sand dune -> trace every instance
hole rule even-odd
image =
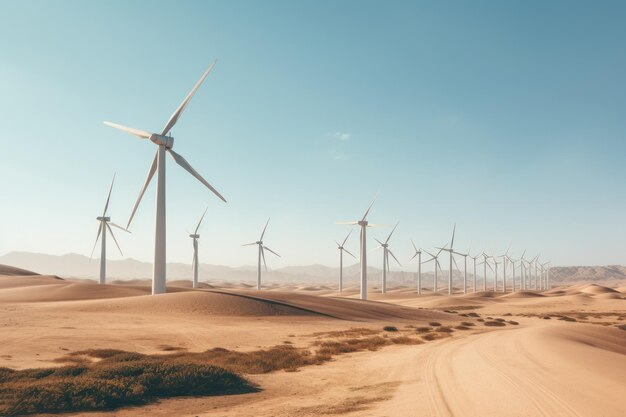
[[[40,274],[23,269],[7,265],[0,265],[0,275],[3,276],[31,276],[38,275]]]
[[[611,288],[594,284],[590,284],[582,287],[578,290],[581,292],[589,294],[599,294],[612,293],[616,293],[617,291]]]
[[[516,291],[518,292],[511,293],[507,293],[500,296],[500,298],[529,298],[546,297],[543,294],[530,291]]]

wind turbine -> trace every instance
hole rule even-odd
[[[476,268],[477,264],[477,257],[478,259],[481,255],[481,253],[479,253],[475,256],[471,256],[469,257],[473,259],[473,292],[476,292],[477,276],[477,272]]]
[[[507,284],[506,280],[507,276],[507,266],[508,254],[510,249],[510,245],[509,247],[505,253],[505,254],[499,256],[502,258],[503,270],[503,292],[505,292],[506,294],[507,288]]]
[[[258,259],[257,290],[261,290],[261,258],[267,272],[267,267],[265,258],[264,251],[267,250],[280,258],[280,255],[275,252],[268,247],[263,245],[263,238],[267,228],[270,219],[268,218],[266,224],[258,241],[242,245],[243,246],[247,246],[258,245]]]
[[[421,257],[422,251],[416,247],[416,246],[412,239],[411,242],[415,251],[415,253],[411,259],[412,261],[417,255],[418,259],[418,263],[417,280],[417,293],[421,295],[421,266],[422,262],[421,261]]]
[[[537,255],[533,261],[535,269],[535,279],[534,284],[535,290],[539,290],[541,289],[538,284],[539,275],[538,272],[538,263],[539,265],[538,259],[540,256],[541,255]]]
[[[197,225],[193,234],[189,234],[189,237],[193,239],[193,248],[194,252],[192,264],[193,272],[193,281],[192,288],[198,288],[198,274],[199,270],[198,249],[198,239],[201,237],[198,233],[199,228],[208,209],[207,207],[201,217]]]
[[[399,262],[395,256],[389,248],[389,243],[388,243],[398,224],[397,222],[396,224],[387,238],[384,243],[375,238],[375,240],[379,243],[379,247],[383,248],[383,262],[381,284],[381,293],[386,294],[386,289],[387,273],[389,270],[389,255],[391,255],[397,263],[401,266]]]
[[[148,139],[158,146],[146,179],[137,199],[126,228],[129,228],[136,211],[143,196],[155,173],[157,174],[156,221],[154,262],[153,271],[152,294],[166,293],[166,189],[165,185],[166,175],[165,154],[169,153],[176,163],[192,175],[222,200],[226,202],[223,196],[214,188],[179,154],[173,151],[174,139],[171,135],[171,131],[191,99],[215,65],[215,60],[203,74],[199,80],[175,111],[167,122],[161,133],[150,133],[146,131],[104,121],[106,125],[133,135],[141,139]]]
[[[450,243],[450,247],[449,249],[445,248],[445,246],[442,248],[436,248],[442,250],[449,252],[449,269],[448,290],[448,294],[451,295],[453,291],[452,290],[452,277],[453,271],[452,266],[454,258],[453,257],[454,252],[455,254],[453,247],[455,234],[456,224],[454,224],[452,236]]]
[[[469,256],[469,252],[471,251],[471,246],[470,244],[470,249],[469,248],[468,253],[465,253],[453,252],[458,255],[463,256],[464,260],[464,272],[463,289],[463,293],[466,294],[467,292],[467,257]]]
[[[518,261],[513,259],[507,254],[505,257],[512,266],[512,273],[513,271],[512,278],[512,292],[515,292],[516,290],[516,284],[515,280],[516,278],[515,267],[515,263]]]
[[[115,174],[114,174],[109,191],[102,215],[103,216],[96,217],[100,224],[98,230],[96,239],[90,258],[93,256],[93,253],[100,237],[102,237],[101,242],[100,273],[99,280],[99,284],[106,284],[106,244],[107,230],[110,234],[123,257],[123,254],[120,247],[110,226],[129,232],[128,230],[110,221],[110,217],[107,215],[111,194],[115,179]]]
[[[433,294],[437,293],[438,289],[438,273],[437,268],[441,269],[440,264],[438,260],[438,257],[442,251],[440,248],[439,253],[438,251],[436,255],[434,255],[429,252],[425,250],[423,251],[432,257],[428,260],[423,263],[427,263],[434,260],[435,261],[435,265],[433,283]]]
[[[494,285],[494,292],[497,292],[498,290],[498,267],[499,263],[496,256],[491,257],[494,261]]]
[[[521,290],[527,290],[527,275],[525,267],[524,262],[529,262],[524,258],[526,251],[525,249],[520,259],[520,284]]]
[[[343,253],[344,251],[351,256],[356,259],[356,257],[350,252],[346,249],[345,248],[345,244],[347,240],[351,234],[353,230],[350,230],[350,231],[341,244],[339,242],[335,241],[337,245],[340,252],[340,256],[339,279],[339,292],[341,293],[343,290]]]
[[[367,217],[376,199],[375,197],[374,200],[367,209],[360,221],[352,222],[343,222],[338,224],[355,225],[359,225],[361,229],[360,232],[360,300],[367,300],[367,262],[366,231],[367,227],[374,227],[376,226],[367,222]]]
[[[481,255],[483,258],[484,273],[483,286],[483,291],[487,291],[487,267],[489,267],[493,272],[493,269],[489,263],[488,264],[488,260],[490,257],[484,251]]]

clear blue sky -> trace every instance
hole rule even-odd
[[[175,148],[230,201],[225,205],[168,159],[168,261],[191,262],[191,242],[185,231],[193,228],[204,207],[210,207],[202,231],[201,262],[236,266],[255,263],[255,249],[238,246],[256,239],[268,215],[272,217],[265,242],[284,257],[268,260],[272,267],[317,263],[336,265],[338,255],[332,240],[342,238],[349,229],[334,222],[358,219],[378,190],[381,195],[370,216],[372,223],[400,224],[391,246],[409,270],[410,238],[428,249],[446,242],[456,221],[458,247],[501,253],[511,244],[515,256],[525,248],[533,255],[539,252],[556,265],[626,263],[626,192],[626,2],[617,1],[490,1],[300,1],[202,1],[164,2],[0,1],[0,112],[2,143],[0,154],[0,254],[16,250],[61,254],[71,252],[90,254],[111,175],[118,173],[110,210],[114,221],[125,225],[154,153],[155,146],[102,125],[104,119],[152,131],[159,131],[208,64],[217,57],[219,62],[174,129]],[[129,237],[117,234],[126,256],[151,261],[154,232],[154,183],[139,209]],[[383,237],[388,229],[372,229],[370,237]],[[357,252],[357,232],[347,247]],[[369,258],[374,266],[380,264],[379,254]],[[121,257],[109,246],[110,258]]]

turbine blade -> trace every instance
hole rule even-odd
[[[432,254],[428,251],[424,249],[424,253],[425,252],[429,255],[434,259],[437,257],[438,256],[436,256]]]
[[[269,248],[270,247],[264,246],[262,247],[266,250],[267,250],[275,255],[279,257],[282,257],[274,251]]]
[[[214,188],[185,160],[182,156],[174,151],[170,148],[171,149],[167,149],[169,153],[175,161],[175,162],[192,175],[208,188],[223,201],[226,202],[225,198]]]
[[[416,252],[418,252],[418,249],[415,244],[413,240],[411,238],[411,242],[413,247]]]
[[[401,264],[395,256],[391,250],[388,250],[388,253],[392,256],[399,266],[403,266]]]
[[[382,242],[376,238],[375,239],[382,247],[383,243],[384,242]]]
[[[453,262],[457,270],[460,272],[460,268],[459,268],[457,263],[456,260],[452,254],[451,254]]]
[[[392,235],[396,229],[399,223],[398,221],[395,226],[393,228],[386,240],[385,243],[388,243]]]
[[[102,223],[101,221],[98,230],[97,235],[92,251],[90,255],[90,260],[92,259],[93,253],[95,250],[96,245],[97,247],[97,243],[101,233],[102,229]]]
[[[107,223],[111,226],[115,227],[128,233],[132,233],[130,231],[112,222]]]
[[[259,240],[262,241],[263,238],[270,220],[270,219],[269,217],[266,223],[266,225],[265,225]]]
[[[455,223],[453,228],[453,232],[451,242],[451,248],[452,250],[453,246],[455,235],[456,223]]]
[[[250,243],[241,245],[242,246],[250,246],[258,244],[255,242]]]
[[[137,199],[126,227],[128,229],[132,221],[137,209],[144,194],[155,172],[156,172],[157,167],[158,149],[154,157],[153,161],[143,186]]]
[[[166,135],[172,128],[176,123],[183,111],[202,83],[215,66],[217,60],[214,60],[188,94],[183,101],[171,116],[162,132],[162,135]]]
[[[102,218],[103,217],[105,217],[108,210],[108,208],[113,187],[116,175],[115,172],[111,183],[110,188],[108,195],[103,212]]]
[[[347,253],[355,259],[357,259],[356,256],[354,256],[351,252],[344,248],[343,251]]]
[[[106,121],[102,122],[106,125],[133,135],[141,139],[146,139],[150,138],[151,134],[143,130],[129,127],[114,123]]]
[[[372,202],[368,208],[367,209],[363,216],[362,221],[365,221],[367,216],[369,213],[371,209],[377,198],[378,194],[374,197],[374,198]]]
[[[121,255],[124,256],[122,251],[111,228],[108,223],[105,223],[107,228],[111,235]]]
[[[350,231],[342,243],[341,246],[345,245],[346,242],[353,231],[355,229],[351,229]]]
[[[261,253],[262,257],[266,272],[267,272],[267,267],[266,260],[264,254],[263,246],[261,245],[259,245],[259,249]]]
[[[342,246],[339,242],[335,240],[335,244],[336,243],[338,248],[341,248]]]
[[[208,205],[204,212],[199,221],[195,230],[194,234],[197,234],[199,228],[206,213],[208,209]]]
[[[342,225],[358,225],[358,222],[338,222],[335,224]]]

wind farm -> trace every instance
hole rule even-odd
[[[626,164],[625,62],[618,53],[626,36],[626,4],[504,3],[344,2],[307,4],[282,2],[126,2],[25,2],[0,3],[4,33],[0,104],[5,142],[0,165],[0,416],[76,416],[329,417],[484,416],[623,417],[626,382],[626,258],[623,248]]]

